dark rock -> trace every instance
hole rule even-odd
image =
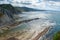
[[[14,7],[10,4],[3,4],[1,5],[0,6],[1,8],[6,9],[10,11],[10,13],[16,13]]]
[[[3,25],[8,23],[9,24],[14,22],[15,21],[14,14],[16,14],[15,10],[13,6],[9,4],[1,4],[0,7],[0,27],[3,23]]]
[[[9,38],[6,40],[19,40],[17,38],[13,37]]]

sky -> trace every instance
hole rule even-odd
[[[58,10],[59,12],[60,8],[60,0],[0,0],[0,4],[12,4],[13,6],[22,7],[26,7],[38,9],[49,10]]]

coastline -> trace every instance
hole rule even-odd
[[[42,31],[37,33],[37,35],[34,34],[36,33],[36,30],[31,32],[31,31],[24,31],[20,33],[18,32],[18,34],[16,34],[17,32],[15,32],[14,34],[12,34],[13,36],[16,37],[17,39],[21,39],[21,40],[37,40],[42,36],[49,30],[50,26],[47,27],[45,27],[41,30]],[[10,30],[13,29],[17,27],[17,25],[20,25],[20,24],[25,22],[27,23],[28,22],[32,21],[32,20],[35,20],[35,19],[31,19],[31,20],[25,20],[25,21],[18,22],[15,24],[10,25],[12,28],[10,28]],[[8,35],[7,36],[6,39],[8,39],[10,36]],[[17,35],[19,35],[17,36]],[[37,18],[36,18],[37,19]],[[9,36],[9,37],[8,36]],[[12,37],[12,36],[11,36]],[[25,37],[26,36],[26,37]]]
[[[37,34],[39,35],[35,35],[37,36],[32,39],[33,40],[37,40],[45,34],[46,34],[50,27],[46,28],[41,32]]]

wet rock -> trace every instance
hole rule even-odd
[[[6,40],[19,40],[17,38],[13,37],[9,38]]]

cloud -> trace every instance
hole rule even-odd
[[[5,0],[0,0],[0,1],[4,1]]]
[[[14,0],[13,2],[17,7],[19,5],[22,6],[29,7],[37,9],[50,10],[59,10],[60,6],[60,2],[55,2],[55,0]],[[17,5],[17,4],[18,4],[18,5]]]
[[[60,0],[46,0],[48,1],[52,1],[59,2]]]
[[[50,10],[60,10],[60,6],[60,1],[58,0],[6,0],[2,1],[2,0],[0,2],[0,4],[4,4],[2,3],[6,4],[4,3],[8,4],[12,4],[14,6],[18,6],[22,7],[23,6],[33,8],[37,9]],[[57,1],[58,1],[59,1],[58,3]]]
[[[0,0],[0,4],[7,4],[10,3],[6,1],[8,0]]]
[[[47,5],[47,9],[54,10],[60,10],[60,2],[49,1],[48,3],[47,1],[46,7]]]

